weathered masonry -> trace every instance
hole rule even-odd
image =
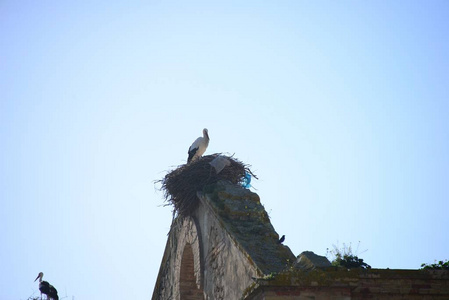
[[[278,243],[279,236],[275,231],[260,200],[258,195],[237,185],[224,181],[219,182],[205,187],[202,192],[198,192],[199,204],[190,216],[179,216],[173,220],[152,298],[164,300],[227,299],[346,299],[449,299],[449,272],[438,270],[423,270],[345,269],[332,267],[326,258],[307,251],[296,257],[287,246]]]

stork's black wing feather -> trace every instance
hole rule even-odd
[[[48,282],[47,281],[43,281],[39,283],[39,288],[40,292],[47,295],[48,294],[50,290],[50,286]]]
[[[56,288],[55,288],[51,285],[50,284],[50,289],[49,294],[48,294],[50,298],[55,300],[59,300],[59,296],[58,296]]]
[[[195,147],[197,148],[189,149],[188,153],[189,157],[188,155],[188,160],[186,161],[190,162],[196,153],[199,148],[200,147]]]

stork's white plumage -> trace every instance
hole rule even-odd
[[[201,157],[207,149],[209,142],[210,139],[208,135],[208,131],[205,127],[203,130],[203,137],[198,137],[193,143],[190,147],[188,151],[188,163],[197,159]]]

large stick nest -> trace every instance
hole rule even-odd
[[[245,183],[245,176],[250,175],[257,179],[257,177],[253,174],[249,168],[250,166],[243,163],[234,157],[216,153],[217,154],[208,155],[190,163],[179,166],[170,172],[162,179],[155,182],[161,184],[161,189],[164,193],[166,205],[173,205],[173,213],[185,216],[191,215],[199,203],[199,199],[197,196],[197,191],[202,191],[205,186],[211,184],[215,183],[220,180],[227,180],[234,184],[241,184]],[[210,164],[218,155],[229,160],[230,164],[225,167],[217,174],[216,169]]]

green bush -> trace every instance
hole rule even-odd
[[[348,269],[359,268],[365,269],[369,269],[372,267],[366,263],[360,258],[352,252],[352,245],[350,244],[348,248],[343,242],[343,247],[339,248],[333,244],[333,250],[327,249],[327,255],[333,257],[331,260],[333,266],[339,267],[343,267]]]
[[[440,261],[437,263],[431,264],[427,264],[425,263],[421,264],[421,269],[441,270],[449,270],[449,262],[448,260],[444,261],[446,262]]]

